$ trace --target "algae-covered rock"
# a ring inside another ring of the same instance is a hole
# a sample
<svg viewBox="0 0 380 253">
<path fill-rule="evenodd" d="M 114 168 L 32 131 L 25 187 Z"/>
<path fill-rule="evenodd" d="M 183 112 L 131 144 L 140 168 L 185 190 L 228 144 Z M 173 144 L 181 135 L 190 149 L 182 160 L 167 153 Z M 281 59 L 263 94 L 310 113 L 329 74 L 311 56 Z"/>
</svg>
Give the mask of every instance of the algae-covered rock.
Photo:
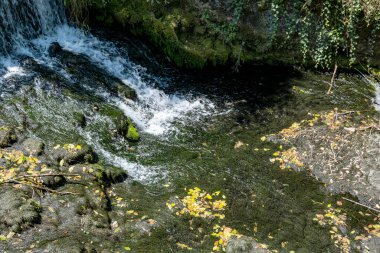
<svg viewBox="0 0 380 253">
<path fill-rule="evenodd" d="M 2 126 L 4 127 L 0 127 L 0 148 L 2 148 L 10 146 L 17 141 L 17 137 L 14 128 L 10 127 Z"/>
<path fill-rule="evenodd" d="M 128 127 L 128 132 L 126 137 L 129 141 L 136 142 L 140 140 L 140 135 L 136 127 L 132 124 L 131 123 Z"/>
<path fill-rule="evenodd" d="M 120 96 L 124 98 L 132 100 L 136 100 L 137 99 L 137 95 L 135 90 L 130 87 L 126 85 L 121 83 L 122 84 L 118 84 L 117 87 L 119 95 Z"/>
<path fill-rule="evenodd" d="M 116 129 L 118 134 L 124 137 L 128 140 L 132 142 L 136 142 L 140 140 L 140 135 L 137 129 L 130 119 L 127 117 L 123 115 L 118 116 L 115 123 L 116 125 Z"/>
</svg>

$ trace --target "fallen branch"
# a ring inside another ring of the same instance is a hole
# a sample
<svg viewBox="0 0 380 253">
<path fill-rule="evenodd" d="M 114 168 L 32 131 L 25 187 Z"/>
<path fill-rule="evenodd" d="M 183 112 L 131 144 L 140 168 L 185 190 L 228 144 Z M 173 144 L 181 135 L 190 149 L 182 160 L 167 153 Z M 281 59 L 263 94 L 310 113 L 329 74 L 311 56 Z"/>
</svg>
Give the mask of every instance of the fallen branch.
<svg viewBox="0 0 380 253">
<path fill-rule="evenodd" d="M 22 175 L 16 178 L 16 179 L 23 178 L 28 178 L 32 177 L 33 178 L 40 177 L 57 176 L 65 176 L 69 177 L 82 176 L 79 174 L 66 174 L 56 173 L 54 174 L 48 174 L 32 175 Z"/>
<path fill-rule="evenodd" d="M 341 198 L 357 205 L 359 205 L 366 208 L 376 212 L 379 213 L 380 213 L 380 210 L 378 210 L 369 206 L 365 205 L 350 199 L 343 197 Z"/>
<path fill-rule="evenodd" d="M 335 65 L 333 75 L 331 80 L 329 89 L 327 93 L 327 94 L 331 94 L 331 91 L 333 86 L 335 82 L 337 72 L 338 66 L 338 64 L 336 60 Z"/>
<path fill-rule="evenodd" d="M 69 195 L 67 194 L 74 195 L 78 195 L 78 193 L 70 192 L 62 192 L 58 191 L 42 186 L 34 184 L 31 184 L 16 180 L 12 179 L 10 180 L 5 181 L 2 183 L 9 184 L 18 184 L 30 187 L 33 189 L 36 189 L 46 191 L 52 193 L 63 195 Z"/>
</svg>

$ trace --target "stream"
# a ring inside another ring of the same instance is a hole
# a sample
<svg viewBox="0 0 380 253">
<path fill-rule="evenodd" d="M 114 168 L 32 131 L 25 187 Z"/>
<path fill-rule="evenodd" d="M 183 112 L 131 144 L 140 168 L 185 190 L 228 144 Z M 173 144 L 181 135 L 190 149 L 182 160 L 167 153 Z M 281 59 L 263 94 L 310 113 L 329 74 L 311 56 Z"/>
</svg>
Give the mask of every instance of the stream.
<svg viewBox="0 0 380 253">
<path fill-rule="evenodd" d="M 342 195 L 333 193 L 306 171 L 281 170 L 278 165 L 269 161 L 273 153 L 279 149 L 279 144 L 261 140 L 264 135 L 276 133 L 313 113 L 330 110 L 335 108 L 363 110 L 368 106 L 364 99 L 345 95 L 351 93 L 360 94 L 359 86 L 368 87 L 359 75 L 343 75 L 344 91 L 335 93 L 333 99 L 326 98 L 325 94 L 331 75 L 284 66 L 252 65 L 243 67 L 238 74 L 228 70 L 192 73 L 176 69 L 159 59 L 144 42 L 132 37 L 117 37 L 106 31 L 86 31 L 67 24 L 61 1 L 35 1 L 6 1 L 0 4 L 1 27 L 6 27 L 0 34 L 0 53 L 0 123 L 24 126 L 27 135 L 43 139 L 47 147 L 69 143 L 85 143 L 93 148 L 101 164 L 123 168 L 128 174 L 128 179 L 113 189 L 127 204 L 118 211 L 135 213 L 133 218 L 127 220 L 116 243 L 107 245 L 108 235 L 84 239 L 94 241 L 101 252 L 115 252 L 120 249 L 130 249 L 134 252 L 180 252 L 188 250 L 177 245 L 188 245 L 195 252 L 211 252 L 215 241 L 212 235 L 216 225 L 236 229 L 238 233 L 252 238 L 278 252 L 340 252 L 331 238 L 329 228 L 321 226 L 313 219 L 329 205 L 337 201 Z M 195 186 L 209 193 L 220 192 L 227 204 L 223 220 L 193 220 L 177 214 L 167 206 L 186 196 Z M 48 53 L 52 42 L 58 42 L 64 50 L 79 55 L 101 70 L 137 92 L 137 101 L 124 98 L 91 72 L 70 69 L 69 63 Z M 113 137 L 110 131 L 112 124 L 112 115 L 121 113 L 130 118 L 139 130 L 142 139 L 136 143 Z M 368 221 L 364 218 L 358 218 L 354 210 L 366 210 L 354 205 L 348 205 L 348 222 L 355 228 Z M 145 233 L 136 232 L 136 221 L 152 219 L 157 226 Z M 86 118 L 86 127 L 79 127 L 74 123 L 78 112 Z M 44 232 L 42 223 L 42 232 L 37 232 L 35 240 L 42 242 L 48 231 Z M 301 87 L 304 92 L 301 96 L 294 93 L 294 87 Z M 15 24 L 4 19 L 15 21 L 16 17 L 25 17 Z M 22 8 L 16 6 L 25 2 Z"/>
</svg>

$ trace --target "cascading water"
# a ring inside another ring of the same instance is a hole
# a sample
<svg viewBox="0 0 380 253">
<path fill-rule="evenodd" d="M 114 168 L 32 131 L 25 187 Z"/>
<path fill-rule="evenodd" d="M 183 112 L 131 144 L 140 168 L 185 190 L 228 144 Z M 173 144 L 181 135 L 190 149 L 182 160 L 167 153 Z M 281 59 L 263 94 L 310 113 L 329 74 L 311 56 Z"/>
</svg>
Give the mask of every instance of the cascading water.
<svg viewBox="0 0 380 253">
<path fill-rule="evenodd" d="M 25 46 L 28 39 L 34 38 L 42 34 L 46 34 L 52 31 L 58 25 L 66 24 L 66 19 L 64 13 L 64 7 L 62 1 L 58 0 L 2 0 L 0 4 L 0 53 L 6 53 L 13 49 L 16 46 Z"/>
<path fill-rule="evenodd" d="M 13 77 L 28 76 L 28 71 L 19 63 L 21 58 L 26 56 L 31 57 L 39 63 L 70 79 L 70 74 L 61 69 L 55 58 L 49 57 L 48 48 L 52 42 L 58 42 L 66 50 L 76 53 L 85 55 L 94 63 L 129 86 L 136 90 L 138 97 L 138 102 L 127 101 L 99 87 L 80 84 L 83 89 L 98 95 L 111 104 L 118 107 L 129 117 L 133 120 L 141 131 L 149 135 L 160 136 L 175 131 L 174 123 L 176 119 L 191 115 L 192 121 L 209 113 L 214 107 L 212 103 L 202 98 L 189 98 L 179 95 L 170 95 L 157 88 L 157 84 L 164 87 L 169 85 L 170 78 L 163 79 L 148 73 L 145 68 L 129 60 L 128 51 L 119 49 L 112 43 L 104 41 L 77 28 L 68 25 L 64 13 L 64 7 L 61 0 L 9 0 L 0 2 L 0 38 L 1 52 L 3 56 L 0 61 L 0 90 L 4 95 L 5 91 L 10 91 L 14 85 L 7 83 Z M 81 134 L 104 158 L 113 164 L 126 169 L 137 179 L 146 179 L 150 172 L 140 165 L 131 163 L 124 157 L 120 157 L 105 149 L 98 141 L 98 134 L 94 131 L 82 130 Z M 48 115 L 49 111 L 41 107 L 40 111 Z M 34 79 L 35 86 L 40 86 L 40 80 Z M 65 125 L 65 121 L 59 124 Z"/>
</svg>

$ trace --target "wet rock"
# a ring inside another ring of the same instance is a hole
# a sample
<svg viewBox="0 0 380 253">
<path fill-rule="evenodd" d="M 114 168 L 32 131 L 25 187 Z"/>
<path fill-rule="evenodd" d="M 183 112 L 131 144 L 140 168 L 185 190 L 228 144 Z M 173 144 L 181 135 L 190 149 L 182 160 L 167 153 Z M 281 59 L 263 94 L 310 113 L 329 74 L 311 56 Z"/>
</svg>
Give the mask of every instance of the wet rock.
<svg viewBox="0 0 380 253">
<path fill-rule="evenodd" d="M 87 122 L 85 115 L 83 113 L 75 112 L 74 111 L 73 116 L 75 122 L 75 126 L 79 127 L 83 127 L 82 128 L 86 126 Z"/>
<path fill-rule="evenodd" d="M 66 183 L 66 179 L 62 176 L 45 176 L 41 178 L 44 185 L 50 188 L 56 189 L 57 188 L 64 185 Z"/>
<path fill-rule="evenodd" d="M 57 42 L 53 42 L 48 49 L 49 56 L 51 57 L 55 57 L 58 53 L 62 51 L 62 49 L 61 45 Z"/>
<path fill-rule="evenodd" d="M 103 174 L 103 180 L 107 181 L 105 182 L 116 183 L 120 183 L 126 180 L 128 176 L 126 172 L 123 169 L 115 167 L 106 167 Z"/>
<path fill-rule="evenodd" d="M 29 68 L 35 68 L 33 67 L 38 66 L 38 63 L 31 57 L 26 57 L 22 59 L 21 62 L 22 66 Z"/>
<path fill-rule="evenodd" d="M 116 120 L 116 127 L 117 133 L 128 140 L 132 142 L 136 142 L 140 140 L 140 135 L 137 129 L 129 118 L 123 115 L 121 116 L 119 116 Z"/>
<path fill-rule="evenodd" d="M 226 250 L 227 253 L 267 253 L 271 252 L 267 249 L 263 248 L 260 244 L 256 242 L 256 240 L 252 238 L 244 236 L 239 237 L 233 236 L 228 242 L 228 244 Z"/>
<path fill-rule="evenodd" d="M 137 99 L 137 95 L 135 90 L 124 84 L 118 84 L 117 87 L 119 95 L 120 96 L 127 99 L 133 100 L 135 101 Z"/>
<path fill-rule="evenodd" d="M 27 156 L 31 155 L 34 156 L 38 156 L 42 154 L 45 146 L 41 139 L 35 138 L 29 138 L 25 140 L 24 140 L 21 145 L 21 148 L 23 151 Z"/>
<path fill-rule="evenodd" d="M 25 228 L 26 228 L 40 222 L 40 215 L 41 209 L 37 203 L 26 195 L 22 191 L 14 189 L 3 189 L 0 193 L 0 230 L 9 229 L 15 232 L 19 232 Z"/>
<path fill-rule="evenodd" d="M 67 164 L 69 165 L 81 163 L 94 163 L 98 161 L 98 158 L 96 154 L 92 149 L 92 148 L 86 145 L 80 147 L 80 149 L 74 148 L 69 148 L 61 147 L 51 150 L 51 154 L 50 154 L 52 159 L 55 163 L 60 165 Z"/>
<path fill-rule="evenodd" d="M 10 127 L 0 127 L 0 148 L 8 147 L 10 146 L 17 141 L 17 137 L 14 128 Z"/>
<path fill-rule="evenodd" d="M 118 117 L 117 117 L 115 121 L 117 133 L 122 136 L 124 137 L 126 136 L 128 132 L 128 128 L 131 123 L 131 120 L 127 117 L 123 115 Z"/>
</svg>

